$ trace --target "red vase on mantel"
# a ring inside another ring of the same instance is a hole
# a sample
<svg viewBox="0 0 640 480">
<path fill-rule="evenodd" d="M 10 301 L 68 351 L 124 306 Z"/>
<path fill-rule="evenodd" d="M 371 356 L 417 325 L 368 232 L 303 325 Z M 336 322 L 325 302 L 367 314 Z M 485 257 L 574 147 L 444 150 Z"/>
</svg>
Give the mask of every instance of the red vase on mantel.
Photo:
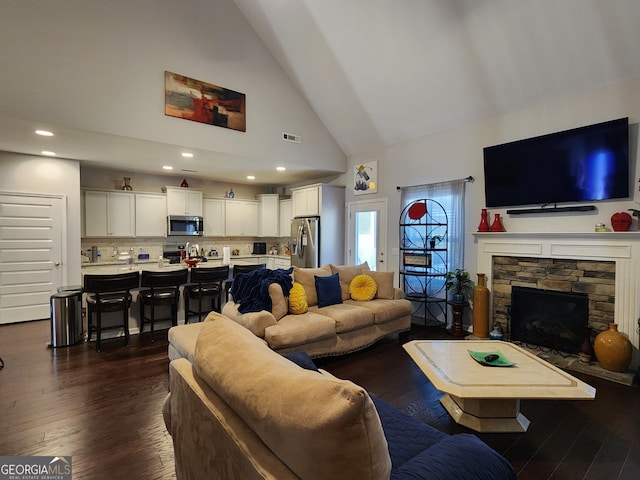
<svg viewBox="0 0 640 480">
<path fill-rule="evenodd" d="M 488 232 L 490 227 L 489 228 L 488 217 L 488 213 L 486 208 L 481 209 L 481 219 L 480 223 L 478 227 L 478 232 Z"/>
<path fill-rule="evenodd" d="M 500 214 L 496 213 L 494 217 L 494 221 L 491 225 L 490 230 L 492 232 L 501 232 L 505 231 L 501 221 L 501 217 Z"/>
</svg>

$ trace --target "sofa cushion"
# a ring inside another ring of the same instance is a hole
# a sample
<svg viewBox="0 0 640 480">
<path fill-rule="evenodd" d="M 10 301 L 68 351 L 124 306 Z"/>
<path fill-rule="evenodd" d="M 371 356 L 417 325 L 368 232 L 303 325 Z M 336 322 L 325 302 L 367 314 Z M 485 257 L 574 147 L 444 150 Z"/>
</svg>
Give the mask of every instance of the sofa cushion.
<svg viewBox="0 0 640 480">
<path fill-rule="evenodd" d="M 365 273 L 373 278 L 377 285 L 377 292 L 375 298 L 386 299 L 394 299 L 394 294 L 395 296 L 393 281 L 394 283 L 394 272 L 387 272 L 369 271 Z"/>
<path fill-rule="evenodd" d="M 371 300 L 375 297 L 377 290 L 377 285 L 374 279 L 370 276 L 366 274 L 359 274 L 354 277 L 350 285 L 350 295 L 353 300 L 360 301 L 367 301 Z"/>
<path fill-rule="evenodd" d="M 238 310 L 240 304 L 230 301 L 226 302 L 222 310 L 222 314 L 248 329 L 255 335 L 262 338 L 265 336 L 265 330 L 268 326 L 277 324 L 277 320 L 271 312 L 264 310 L 257 312 L 240 313 Z"/>
<path fill-rule="evenodd" d="M 169 359 L 174 360 L 178 358 L 185 358 L 191 362 L 193 362 L 196 342 L 201 331 L 202 323 L 193 323 L 191 324 L 181 325 L 178 327 L 171 327 L 168 332 L 169 350 Z"/>
<path fill-rule="evenodd" d="M 354 266 L 338 265 L 330 264 L 331 273 L 338 273 L 340 278 L 340 282 L 343 301 L 351 298 L 349 289 L 351 282 L 355 276 L 365 271 L 369 271 L 368 261 Z"/>
<path fill-rule="evenodd" d="M 335 337 L 336 333 L 336 328 L 335 321 L 327 316 L 310 311 L 300 315 L 288 315 L 284 317 L 276 324 L 265 329 L 265 339 L 270 347 L 277 350 L 286 347 L 293 347 L 325 339 Z"/>
<path fill-rule="evenodd" d="M 319 306 L 311 307 L 309 311 L 315 312 L 324 316 L 329 317 L 335 322 L 335 330 L 338 334 L 351 331 L 356 330 L 374 325 L 375 319 L 375 312 L 370 309 L 359 307 L 363 302 L 347 301 L 350 303 L 343 303 L 336 305 L 328 306 L 320 309 Z"/>
<path fill-rule="evenodd" d="M 345 302 L 345 305 L 351 305 L 370 310 L 374 315 L 374 323 L 379 325 L 385 323 L 395 320 L 404 316 L 410 316 L 412 310 L 410 301 L 403 299 L 389 300 L 376 298 L 376 299 L 366 302 L 360 302 L 353 300 L 349 300 Z"/>
<path fill-rule="evenodd" d="M 270 283 L 268 288 L 269 295 L 271 299 L 272 307 L 271 311 L 276 320 L 279 320 L 288 313 L 289 309 L 289 304 L 286 297 L 284 295 L 281 285 L 277 283 Z"/>
<path fill-rule="evenodd" d="M 293 275 L 294 277 L 294 281 L 299 283 L 303 286 L 307 298 L 307 302 L 309 306 L 317 305 L 317 298 L 315 282 L 315 276 L 328 276 L 332 274 L 330 266 L 328 264 L 318 268 L 306 268 L 294 267 Z"/>
<path fill-rule="evenodd" d="M 296 315 L 306 313 L 308 310 L 308 305 L 305 291 L 302 285 L 295 281 L 290 291 L 289 302 L 289 313 Z"/>
<path fill-rule="evenodd" d="M 387 444 L 377 412 L 371 399 L 365 390 L 349 381 L 333 379 L 299 367 L 268 348 L 246 329 L 223 317 L 204 324 L 197 342 L 194 367 L 197 373 L 244 421 L 260 438 L 268 448 L 302 479 L 319 479 L 390 478 L 391 464 Z"/>
<path fill-rule="evenodd" d="M 332 274 L 334 275 L 320 277 L 316 275 L 314 278 L 316 289 L 318 307 L 324 307 L 342 303 L 340 282 L 338 274 Z"/>
</svg>

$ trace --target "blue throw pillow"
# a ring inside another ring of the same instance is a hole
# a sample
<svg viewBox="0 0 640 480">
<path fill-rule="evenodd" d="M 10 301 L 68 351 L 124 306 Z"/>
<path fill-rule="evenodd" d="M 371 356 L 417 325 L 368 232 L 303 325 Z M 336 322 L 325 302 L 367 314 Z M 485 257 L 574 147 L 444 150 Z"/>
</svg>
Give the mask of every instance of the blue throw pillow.
<svg viewBox="0 0 640 480">
<path fill-rule="evenodd" d="M 318 307 L 322 308 L 326 306 L 343 303 L 342 300 L 342 293 L 338 273 L 328 276 L 315 276 L 315 283 L 318 302 Z"/>
<path fill-rule="evenodd" d="M 283 356 L 299 366 L 304 369 L 318 371 L 317 367 L 313 361 L 306 352 L 302 351 L 297 351 L 284 354 Z"/>
</svg>

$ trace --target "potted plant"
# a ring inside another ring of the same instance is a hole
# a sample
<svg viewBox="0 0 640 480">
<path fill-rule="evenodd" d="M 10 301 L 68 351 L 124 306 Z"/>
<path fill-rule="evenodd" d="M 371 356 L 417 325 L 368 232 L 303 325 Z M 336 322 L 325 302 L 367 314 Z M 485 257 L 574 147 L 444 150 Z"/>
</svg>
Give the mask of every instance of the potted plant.
<svg viewBox="0 0 640 480">
<path fill-rule="evenodd" d="M 442 236 L 438 235 L 433 235 L 435 236 L 430 237 L 429 241 L 431 250 L 432 249 L 434 249 L 437 244 L 442 240 Z"/>
<path fill-rule="evenodd" d="M 454 292 L 452 301 L 455 303 L 465 303 L 465 295 L 473 289 L 474 283 L 469 274 L 466 270 L 458 268 L 457 270 L 451 271 L 446 274 L 446 289 Z"/>
</svg>

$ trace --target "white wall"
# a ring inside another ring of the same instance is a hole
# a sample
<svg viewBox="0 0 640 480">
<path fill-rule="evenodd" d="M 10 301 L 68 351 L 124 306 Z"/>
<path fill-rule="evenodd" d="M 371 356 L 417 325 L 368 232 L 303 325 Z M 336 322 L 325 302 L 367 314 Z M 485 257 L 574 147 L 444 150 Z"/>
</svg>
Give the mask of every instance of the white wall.
<svg viewBox="0 0 640 480">
<path fill-rule="evenodd" d="M 473 176 L 476 182 L 467 184 L 466 195 L 466 223 L 465 268 L 475 274 L 477 263 L 477 246 L 472 234 L 477 231 L 481 210 L 484 206 L 483 147 L 628 116 L 631 126 L 631 163 L 636 166 L 638 155 L 638 122 L 640 118 L 640 79 L 633 79 L 620 84 L 592 91 L 483 121 L 454 130 L 446 131 L 349 158 L 349 171 L 338 180 L 347 185 L 347 202 L 387 196 L 389 203 L 388 228 L 389 262 L 397 273 L 398 257 L 391 254 L 391 249 L 398 246 L 398 218 L 400 210 L 400 192 L 396 191 L 396 187 L 431 183 Z M 519 232 L 592 232 L 596 222 L 603 222 L 610 227 L 610 218 L 613 213 L 639 207 L 638 184 L 633 182 L 637 203 L 633 201 L 618 201 L 596 202 L 597 210 L 589 213 L 521 215 L 517 216 L 506 215 L 505 209 L 491 209 L 490 214 L 501 213 L 506 231 Z M 358 164 L 378 160 L 378 193 L 354 197 L 352 188 L 354 167 Z M 640 169 L 634 168 L 630 177 L 637 180 Z"/>
<path fill-rule="evenodd" d="M 63 269 L 62 283 L 68 285 L 76 285 L 81 283 L 80 267 L 81 263 L 80 253 L 81 249 L 80 240 L 80 176 L 79 165 L 77 161 L 66 160 L 24 155 L 0 151 L 0 191 L 7 193 L 26 193 L 35 194 L 62 195 L 66 198 L 66 230 L 67 246 L 66 255 L 67 261 Z"/>
<path fill-rule="evenodd" d="M 346 157 L 302 95 L 281 68 L 231 0 L 142 0 L 113 2 L 100 0 L 45 2 L 38 0 L 22 0 L 18 2 L 3 2 L 0 20 L 0 44 L 14 47 L 0 49 L 0 64 L 14 66 L 0 70 L 0 82 L 4 92 L 11 92 L 0 97 L 0 112 L 3 117 L 35 120 L 43 123 L 206 150 L 283 164 L 291 168 L 314 169 L 320 160 L 326 170 L 345 171 Z M 178 119 L 164 115 L 164 71 L 169 71 L 246 94 L 246 133 Z M 302 144 L 293 144 L 282 140 L 282 131 L 302 135 Z"/>
<path fill-rule="evenodd" d="M 243 184 L 231 184 L 207 180 L 191 175 L 170 176 L 143 174 L 121 170 L 106 169 L 94 167 L 82 166 L 80 170 L 80 183 L 82 188 L 97 189 L 121 189 L 124 182 L 123 177 L 130 177 L 132 187 L 134 192 L 163 193 L 166 186 L 180 186 L 183 179 L 187 180 L 190 188 L 203 191 L 204 197 L 216 197 L 223 198 L 232 188 L 236 198 L 255 200 L 256 194 L 267 193 L 266 187 Z"/>
</svg>

